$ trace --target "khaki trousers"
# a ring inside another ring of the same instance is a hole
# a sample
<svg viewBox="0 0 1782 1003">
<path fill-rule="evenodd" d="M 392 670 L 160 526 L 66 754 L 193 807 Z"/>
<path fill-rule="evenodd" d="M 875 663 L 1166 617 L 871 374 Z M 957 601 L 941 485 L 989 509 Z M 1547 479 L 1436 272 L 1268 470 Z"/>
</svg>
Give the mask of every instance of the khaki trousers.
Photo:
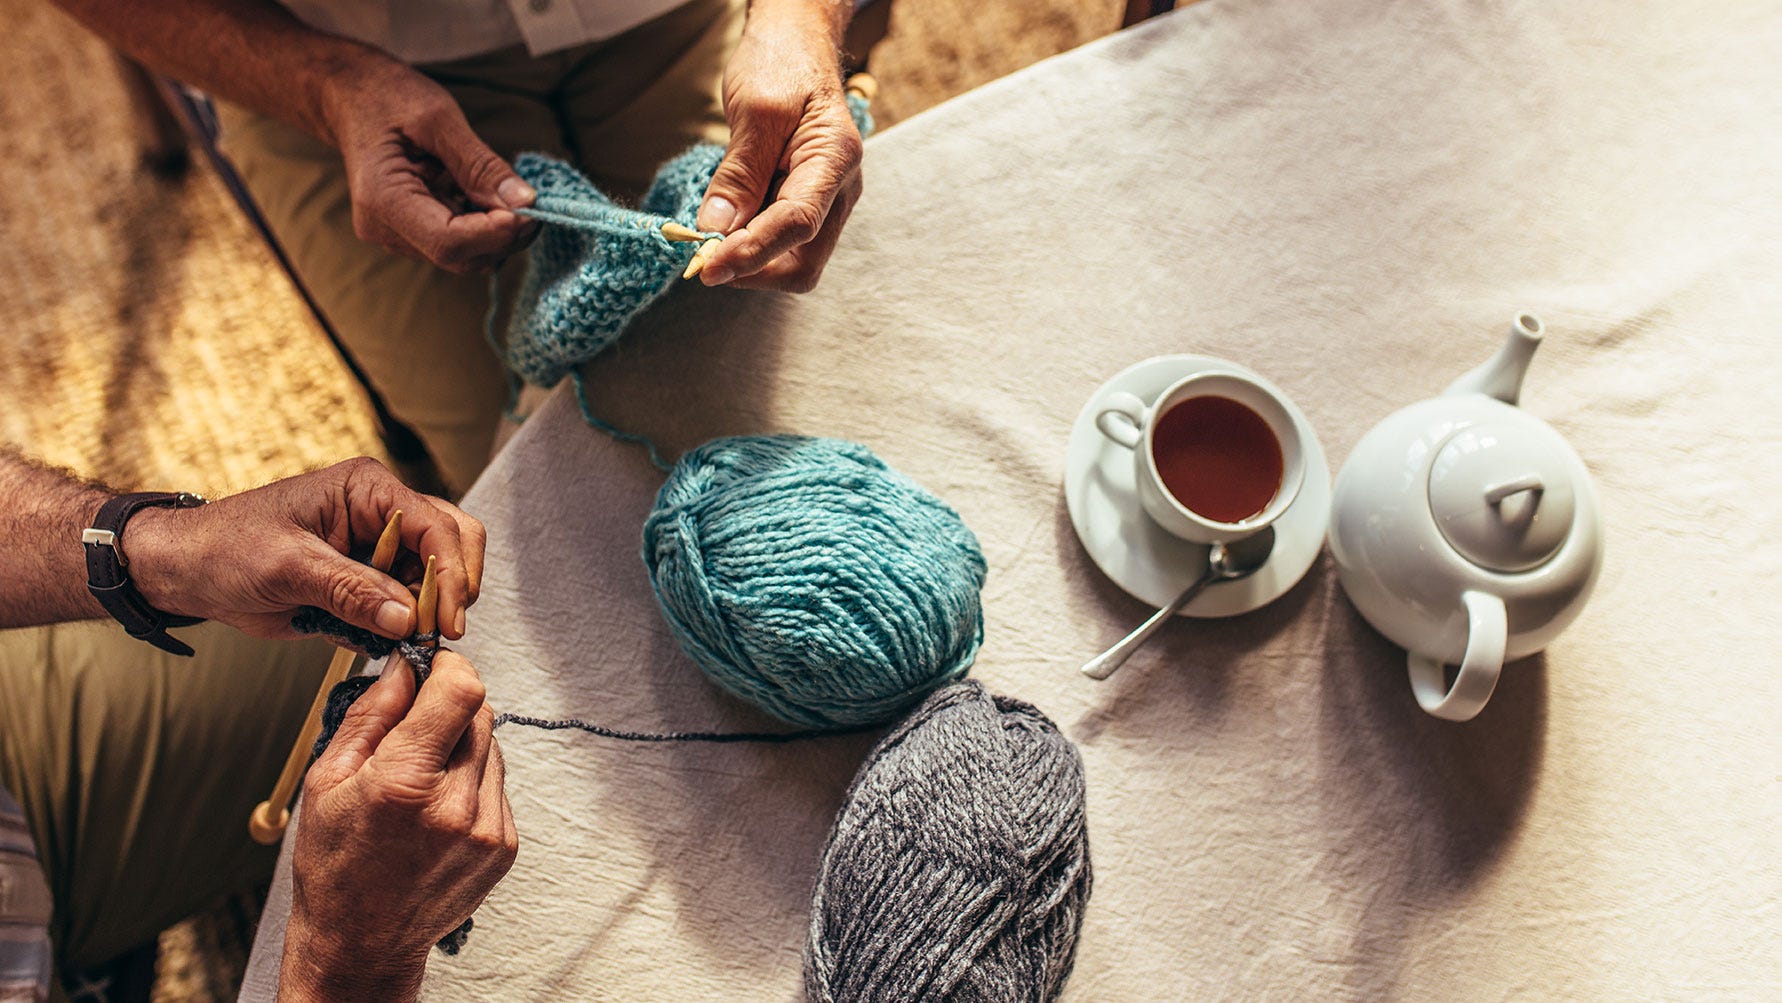
<svg viewBox="0 0 1782 1003">
<path fill-rule="evenodd" d="M 51 933 L 59 965 L 88 969 L 153 939 L 163 929 L 232 891 L 269 879 L 278 848 L 257 845 L 248 836 L 248 815 L 271 791 L 332 654 L 327 642 L 266 642 L 211 623 L 177 631 L 198 651 L 194 658 L 177 658 L 130 638 L 111 621 L 95 621 L 0 632 L 0 783 L 14 795 L 27 819 L 54 903 Z"/>
<path fill-rule="evenodd" d="M 485 341 L 484 323 L 489 304 L 487 277 L 459 277 L 355 239 L 347 180 L 337 151 L 290 126 L 237 108 L 222 108 L 223 145 L 310 292 L 395 416 L 418 432 L 453 494 L 462 494 L 487 462 L 508 389 L 501 367 Z M 610 192 L 631 198 L 643 193 L 661 164 L 694 142 L 727 140 L 720 98 L 721 69 L 742 28 L 742 0 L 696 0 L 611 39 L 536 58 L 516 50 L 420 68 L 449 89 L 480 136 L 503 158 L 538 150 L 569 159 Z M 516 278 L 523 260 L 508 265 Z"/>
</svg>

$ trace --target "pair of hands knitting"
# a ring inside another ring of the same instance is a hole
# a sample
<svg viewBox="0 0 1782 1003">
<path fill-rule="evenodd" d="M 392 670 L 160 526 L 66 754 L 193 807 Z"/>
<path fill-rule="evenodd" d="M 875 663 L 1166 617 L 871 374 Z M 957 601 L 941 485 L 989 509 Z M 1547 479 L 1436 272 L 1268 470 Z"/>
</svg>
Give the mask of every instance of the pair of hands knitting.
<svg viewBox="0 0 1782 1003">
<path fill-rule="evenodd" d="M 294 852 L 294 899 L 283 964 L 282 999 L 399 1000 L 415 996 L 430 946 L 465 920 L 513 863 L 518 843 L 512 812 L 503 791 L 504 768 L 482 682 L 468 660 L 441 650 L 422 690 L 400 656 L 352 709 L 306 777 Z M 414 586 L 423 570 L 415 555 L 435 555 L 443 635 L 460 638 L 480 585 L 485 537 L 481 524 L 447 502 L 415 493 L 377 462 L 361 458 L 191 509 L 147 509 L 132 519 L 125 534 L 132 575 L 146 599 L 163 610 L 215 619 L 261 637 L 294 637 L 289 621 L 301 606 L 316 606 L 389 638 L 406 637 L 413 629 Z M 388 576 L 351 558 L 371 545 L 396 509 L 402 510 L 403 557 Z"/>
<path fill-rule="evenodd" d="M 738 47 L 726 67 L 722 94 L 732 138 L 698 215 L 698 229 L 727 234 L 699 276 L 705 284 L 804 292 L 814 287 L 861 192 L 862 141 L 847 107 L 835 58 L 852 4 L 803 0 L 755 0 Z M 532 204 L 537 193 L 477 136 L 447 91 L 414 69 L 387 58 L 371 57 L 339 70 L 327 83 L 322 115 L 329 138 L 342 151 L 351 191 L 355 231 L 361 239 L 461 274 L 488 272 L 534 239 L 539 225 L 514 212 Z"/>
<path fill-rule="evenodd" d="M 417 693 L 415 676 L 400 654 L 392 655 L 380 679 L 353 704 L 330 743 L 307 773 L 293 859 L 293 900 L 281 969 L 280 1000 L 379 1001 L 415 999 L 431 946 L 466 920 L 515 861 L 519 839 L 504 788 L 504 765 L 482 683 L 470 663 L 450 651 L 437 652 L 428 681 Z"/>
</svg>

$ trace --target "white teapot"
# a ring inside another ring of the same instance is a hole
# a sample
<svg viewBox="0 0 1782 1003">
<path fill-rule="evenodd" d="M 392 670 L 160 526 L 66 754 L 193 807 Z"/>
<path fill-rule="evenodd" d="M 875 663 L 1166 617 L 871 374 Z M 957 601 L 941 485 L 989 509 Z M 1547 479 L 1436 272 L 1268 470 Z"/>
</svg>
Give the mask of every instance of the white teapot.
<svg viewBox="0 0 1782 1003">
<path fill-rule="evenodd" d="M 1602 566 L 1602 532 L 1594 486 L 1579 455 L 1548 424 L 1516 406 L 1526 368 L 1543 335 L 1540 320 L 1526 313 L 1515 319 L 1509 339 L 1493 358 L 1451 385 L 1443 396 L 1411 405 L 1388 416 L 1357 444 L 1335 481 L 1329 542 L 1343 588 L 1363 617 L 1381 633 L 1408 651 L 1408 670 L 1414 695 L 1427 713 L 1456 722 L 1473 718 L 1490 699 L 1505 660 L 1531 655 L 1547 646 L 1581 611 Z M 1446 682 L 1444 665 L 1459 664 L 1452 688 Z"/>
</svg>

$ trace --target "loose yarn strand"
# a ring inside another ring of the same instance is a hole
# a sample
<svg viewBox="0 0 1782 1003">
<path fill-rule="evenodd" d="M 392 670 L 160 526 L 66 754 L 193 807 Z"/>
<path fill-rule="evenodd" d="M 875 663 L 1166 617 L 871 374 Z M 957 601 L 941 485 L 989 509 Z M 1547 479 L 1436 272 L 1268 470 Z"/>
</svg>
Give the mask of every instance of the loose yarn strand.
<svg viewBox="0 0 1782 1003">
<path fill-rule="evenodd" d="M 509 724 L 549 731 L 576 730 L 615 740 L 646 743 L 694 743 L 727 744 L 752 743 L 782 744 L 862 733 L 878 729 L 879 725 L 866 725 L 770 732 L 637 732 L 607 727 L 574 717 L 552 719 L 505 712 L 494 717 L 493 729 Z M 292 621 L 293 628 L 304 634 L 320 634 L 344 646 L 358 650 L 375 659 L 399 652 L 415 674 L 418 684 L 424 684 L 430 675 L 437 633 L 393 641 L 353 625 L 315 607 L 303 607 Z M 359 675 L 337 685 L 324 712 L 324 726 L 312 752 L 312 760 L 325 749 L 349 706 L 377 677 Z"/>
<path fill-rule="evenodd" d="M 652 465 L 665 474 L 673 469 L 663 458 L 654 442 L 647 436 L 618 428 L 595 414 L 585 392 L 585 381 L 579 368 L 570 374 L 579 408 L 586 423 L 597 430 L 601 431 L 618 441 L 640 445 L 644 448 Z"/>
<path fill-rule="evenodd" d="M 508 392 L 506 405 L 503 410 L 503 417 L 516 424 L 522 424 L 527 416 L 518 411 L 523 382 L 515 370 L 506 364 L 503 350 L 497 331 L 501 303 L 500 290 L 500 270 L 498 269 L 490 276 L 488 296 L 489 303 L 484 320 L 484 340 L 498 361 L 502 362 L 502 371 Z"/>
<path fill-rule="evenodd" d="M 498 330 L 501 304 L 500 277 L 498 273 L 491 277 L 489 285 L 489 306 L 484 319 L 484 340 L 498 360 L 503 360 L 503 371 L 509 398 L 503 410 L 503 418 L 522 425 L 528 416 L 519 412 L 518 407 L 523 383 L 516 371 L 506 364 Z M 569 373 L 579 408 L 586 424 L 619 441 L 643 446 L 652 465 L 666 474 L 672 468 L 663 458 L 656 444 L 646 436 L 620 429 L 595 414 L 586 393 L 584 377 L 578 367 Z"/>
<path fill-rule="evenodd" d="M 503 712 L 495 717 L 492 727 L 499 728 L 508 723 L 547 731 L 578 730 L 602 737 L 631 742 L 654 743 L 696 743 L 729 744 L 750 743 L 783 744 L 862 733 L 879 726 L 826 729 L 810 729 L 782 732 L 680 732 L 652 733 L 624 731 L 605 727 L 577 718 L 548 719 Z"/>
<path fill-rule="evenodd" d="M 668 215 L 629 208 L 613 203 L 600 203 L 592 200 L 565 196 L 539 195 L 533 206 L 515 210 L 518 215 L 576 229 L 629 238 L 646 232 L 663 246 L 678 252 L 685 248 L 690 259 L 695 244 L 671 241 L 661 231 L 662 224 L 681 221 Z M 722 239 L 724 235 L 716 232 L 694 231 L 708 239 Z"/>
</svg>

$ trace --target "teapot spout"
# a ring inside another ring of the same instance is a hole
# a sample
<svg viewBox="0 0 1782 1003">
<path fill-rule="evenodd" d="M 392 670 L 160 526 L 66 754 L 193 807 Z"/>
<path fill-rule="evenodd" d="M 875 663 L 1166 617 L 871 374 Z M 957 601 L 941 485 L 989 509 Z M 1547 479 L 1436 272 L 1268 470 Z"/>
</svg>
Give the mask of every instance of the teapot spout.
<svg viewBox="0 0 1782 1003">
<path fill-rule="evenodd" d="M 1508 339 L 1496 354 L 1483 364 L 1465 374 L 1448 387 L 1446 395 L 1481 393 L 1498 399 L 1510 405 L 1517 405 L 1525 373 L 1535 351 L 1539 347 L 1544 330 L 1541 321 L 1530 313 L 1521 313 L 1513 321 Z"/>
</svg>

